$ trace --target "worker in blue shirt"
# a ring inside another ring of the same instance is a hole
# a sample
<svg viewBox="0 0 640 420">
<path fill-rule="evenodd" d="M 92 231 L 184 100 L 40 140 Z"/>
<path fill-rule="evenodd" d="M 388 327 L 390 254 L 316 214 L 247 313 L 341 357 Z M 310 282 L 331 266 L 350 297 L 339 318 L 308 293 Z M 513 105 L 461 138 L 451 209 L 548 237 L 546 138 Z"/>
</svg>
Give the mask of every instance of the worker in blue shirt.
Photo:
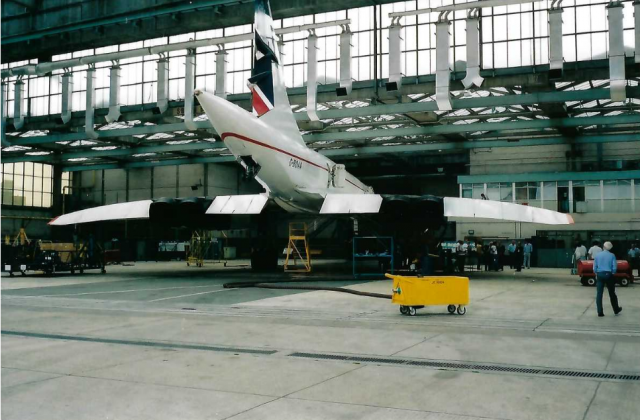
<svg viewBox="0 0 640 420">
<path fill-rule="evenodd" d="M 594 260 L 594 271 L 596 275 L 597 284 L 596 282 L 597 290 L 596 303 L 598 316 L 603 318 L 604 314 L 602 305 L 602 301 L 604 288 L 606 286 L 608 291 L 612 307 L 616 316 L 623 310 L 619 305 L 615 290 L 615 279 L 614 275 L 617 270 L 617 263 L 615 255 L 610 252 L 613 247 L 612 242 L 605 242 L 603 251 L 597 254 Z"/>
<path fill-rule="evenodd" d="M 533 251 L 533 247 L 529 240 L 525 240 L 524 251 L 524 266 L 528 269 L 530 269 L 531 261 L 531 255 Z"/>
</svg>

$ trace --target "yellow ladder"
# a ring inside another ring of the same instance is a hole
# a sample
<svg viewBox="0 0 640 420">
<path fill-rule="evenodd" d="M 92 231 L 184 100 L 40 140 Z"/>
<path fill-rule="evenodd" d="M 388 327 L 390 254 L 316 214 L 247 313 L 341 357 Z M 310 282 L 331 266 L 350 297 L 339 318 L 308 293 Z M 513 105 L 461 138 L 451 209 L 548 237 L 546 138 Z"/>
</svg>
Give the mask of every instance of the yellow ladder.
<svg viewBox="0 0 640 420">
<path fill-rule="evenodd" d="M 204 264 L 204 260 L 212 242 L 212 235 L 210 231 L 196 231 L 198 230 L 194 231 L 193 230 L 187 262 L 187 266 L 193 265 L 197 267 L 202 267 Z"/>
<path fill-rule="evenodd" d="M 284 267 L 284 271 L 297 272 L 311 272 L 311 264 L 309 248 L 307 237 L 307 227 L 306 223 L 296 222 L 291 222 L 289 225 L 289 238 L 286 257 Z M 302 263 L 303 267 L 298 267 L 295 260 L 299 258 Z M 292 266 L 290 266 L 290 262 L 292 259 Z"/>
</svg>

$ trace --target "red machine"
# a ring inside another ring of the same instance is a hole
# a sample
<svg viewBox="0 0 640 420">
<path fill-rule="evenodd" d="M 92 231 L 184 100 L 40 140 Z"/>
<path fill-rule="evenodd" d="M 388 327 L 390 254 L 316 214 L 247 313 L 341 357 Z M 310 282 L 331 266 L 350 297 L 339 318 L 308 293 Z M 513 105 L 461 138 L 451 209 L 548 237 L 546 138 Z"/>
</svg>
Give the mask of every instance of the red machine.
<svg viewBox="0 0 640 420">
<path fill-rule="evenodd" d="M 593 269 L 594 261 L 592 260 L 588 260 L 584 261 L 578 261 L 578 274 L 580 277 L 581 284 L 585 286 L 595 286 L 596 282 L 596 277 Z M 628 261 L 622 260 L 617 260 L 617 271 L 615 275 L 617 284 L 625 287 L 635 280 L 634 278 L 631 267 Z"/>
</svg>

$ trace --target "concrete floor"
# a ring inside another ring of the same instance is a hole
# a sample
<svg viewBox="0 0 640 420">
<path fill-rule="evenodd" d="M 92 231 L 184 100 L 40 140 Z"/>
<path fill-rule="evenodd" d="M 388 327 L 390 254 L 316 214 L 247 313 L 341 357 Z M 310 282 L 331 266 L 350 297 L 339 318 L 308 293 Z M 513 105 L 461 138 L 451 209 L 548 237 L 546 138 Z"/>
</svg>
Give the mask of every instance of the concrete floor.
<svg viewBox="0 0 640 420">
<path fill-rule="evenodd" d="M 2 278 L 2 419 L 420 419 L 424 420 L 525 419 L 591 420 L 638 419 L 640 411 L 640 380 L 566 376 L 565 372 L 589 372 L 640 375 L 640 285 L 617 289 L 624 312 L 615 318 L 606 300 L 604 319 L 595 316 L 595 289 L 582 287 L 566 270 L 534 269 L 519 273 L 472 273 L 471 300 L 466 316 L 448 315 L 444 306 L 421 309 L 416 317 L 404 317 L 389 301 L 323 291 L 306 292 L 259 289 L 223 289 L 223 283 L 249 280 L 306 279 L 305 275 L 251 274 L 239 261 L 226 268 L 216 264 L 197 269 L 173 262 L 108 267 L 108 275 L 90 274 L 71 276 Z M 313 278 L 326 280 L 320 283 L 389 294 L 391 281 L 355 281 L 331 264 L 319 264 Z M 437 368 L 428 363 L 445 361 L 451 364 Z M 549 368 L 560 372 L 540 374 Z"/>
</svg>

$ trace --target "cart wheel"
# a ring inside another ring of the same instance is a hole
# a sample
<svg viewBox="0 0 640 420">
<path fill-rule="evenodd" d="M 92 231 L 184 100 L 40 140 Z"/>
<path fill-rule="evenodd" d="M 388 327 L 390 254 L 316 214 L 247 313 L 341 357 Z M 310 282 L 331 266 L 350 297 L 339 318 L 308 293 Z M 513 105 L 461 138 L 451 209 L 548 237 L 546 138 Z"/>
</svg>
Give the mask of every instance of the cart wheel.
<svg viewBox="0 0 640 420">
<path fill-rule="evenodd" d="M 595 286 L 596 284 L 596 279 L 594 278 L 588 278 L 587 281 L 587 285 L 590 286 Z"/>
<path fill-rule="evenodd" d="M 587 279 L 583 277 L 582 278 L 581 276 L 580 281 L 583 286 L 588 286 Z"/>
<path fill-rule="evenodd" d="M 415 307 L 410 307 L 412 306 L 408 307 L 408 314 L 411 316 L 415 316 L 417 312 Z"/>
<path fill-rule="evenodd" d="M 456 310 L 456 306 L 454 305 L 448 305 L 447 309 L 449 313 L 454 314 Z"/>
<path fill-rule="evenodd" d="M 408 314 L 408 310 L 406 306 L 402 306 L 401 304 L 400 309 L 400 313 L 404 315 L 407 315 Z"/>
<path fill-rule="evenodd" d="M 621 278 L 620 281 L 620 285 L 624 287 L 628 287 L 629 283 L 629 282 L 628 278 Z"/>
<path fill-rule="evenodd" d="M 466 307 L 462 306 L 458 306 L 457 311 L 458 314 L 460 315 L 464 315 L 466 312 Z"/>
</svg>

